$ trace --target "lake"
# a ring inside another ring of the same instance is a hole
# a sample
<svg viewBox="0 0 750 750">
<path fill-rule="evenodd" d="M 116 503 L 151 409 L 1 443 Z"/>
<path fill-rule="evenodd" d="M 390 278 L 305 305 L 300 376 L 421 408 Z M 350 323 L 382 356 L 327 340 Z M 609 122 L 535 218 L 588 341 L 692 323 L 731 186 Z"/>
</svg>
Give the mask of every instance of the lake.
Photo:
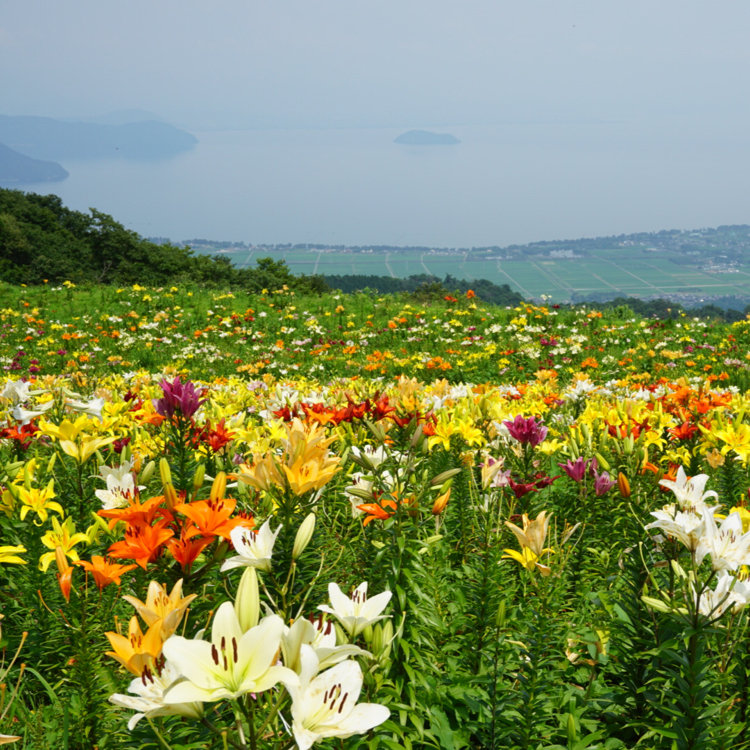
<svg viewBox="0 0 750 750">
<path fill-rule="evenodd" d="M 119 159 L 61 162 L 71 175 L 64 182 L 19 186 L 25 190 L 59 195 L 68 207 L 82 211 L 94 206 L 144 236 L 167 237 L 174 241 L 200 238 L 257 243 L 301 243 L 419 245 L 438 247 L 502 246 L 514 243 L 750 222 L 747 197 L 750 180 L 750 158 L 744 132 L 691 133 L 690 129 L 636 123 L 511 123 L 490 128 L 450 127 L 432 129 L 456 135 L 462 143 L 448 146 L 404 146 L 392 142 L 405 129 L 296 130 L 195 132 L 200 143 L 192 150 L 170 159 L 150 162 Z"/>
</svg>

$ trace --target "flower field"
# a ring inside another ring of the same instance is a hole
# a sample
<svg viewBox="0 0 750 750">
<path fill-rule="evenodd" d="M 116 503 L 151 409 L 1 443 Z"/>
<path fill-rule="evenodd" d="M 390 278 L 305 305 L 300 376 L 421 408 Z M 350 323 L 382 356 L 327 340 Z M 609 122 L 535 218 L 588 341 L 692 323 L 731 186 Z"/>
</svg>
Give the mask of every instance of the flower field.
<svg viewBox="0 0 750 750">
<path fill-rule="evenodd" d="M 67 748 L 253 748 L 750 748 L 747 603 L 750 599 L 750 397 L 750 320 L 729 325 L 685 317 L 661 321 L 639 319 L 624 307 L 608 311 L 528 305 L 509 310 L 485 306 L 471 294 L 434 300 L 369 295 L 300 297 L 285 289 L 251 296 L 185 288 L 82 287 L 0 287 L 0 742 L 35 750 Z"/>
</svg>

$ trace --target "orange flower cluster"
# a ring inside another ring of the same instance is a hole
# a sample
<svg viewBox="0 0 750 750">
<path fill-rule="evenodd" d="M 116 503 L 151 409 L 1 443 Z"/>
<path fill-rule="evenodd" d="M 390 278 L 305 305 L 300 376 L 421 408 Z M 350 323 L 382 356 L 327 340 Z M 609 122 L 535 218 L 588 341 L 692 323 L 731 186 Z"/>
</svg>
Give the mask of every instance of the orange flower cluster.
<svg viewBox="0 0 750 750">
<path fill-rule="evenodd" d="M 172 487 L 164 495 L 152 497 L 141 504 L 139 496 L 132 497 L 126 507 L 98 511 L 98 515 L 110 519 L 111 529 L 119 520 L 125 524 L 124 539 L 109 546 L 108 555 L 114 558 L 134 560 L 136 564 L 144 569 L 166 552 L 187 572 L 206 546 L 218 539 L 229 541 L 231 529 L 241 525 L 251 529 L 255 522 L 252 517 L 242 513 L 235 514 L 236 499 L 224 497 L 226 478 L 222 471 L 215 479 L 208 499 L 185 502 L 185 493 L 176 496 Z"/>
</svg>

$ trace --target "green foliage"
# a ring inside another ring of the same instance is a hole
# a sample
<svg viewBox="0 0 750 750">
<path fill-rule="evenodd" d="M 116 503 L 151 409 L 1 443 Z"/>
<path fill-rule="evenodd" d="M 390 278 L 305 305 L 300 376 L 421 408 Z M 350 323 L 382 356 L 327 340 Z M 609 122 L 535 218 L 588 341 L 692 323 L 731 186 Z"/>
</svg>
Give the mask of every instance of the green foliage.
<svg viewBox="0 0 750 750">
<path fill-rule="evenodd" d="M 286 288 L 313 293 L 327 289 L 320 277 L 300 278 L 292 274 L 283 262 L 260 258 L 256 268 L 237 269 L 223 256 L 194 255 L 190 249 L 167 244 L 155 244 L 126 229 L 110 216 L 92 208 L 89 215 L 66 208 L 58 196 L 28 193 L 0 188 L 0 279 L 15 284 L 57 284 L 68 281 L 78 284 L 148 285 L 155 286 L 188 283 L 215 288 L 222 286 L 256 292 L 265 288 L 271 290 Z"/>
<path fill-rule="evenodd" d="M 448 295 L 454 294 L 465 295 L 470 288 L 481 301 L 501 306 L 514 306 L 523 301 L 523 297 L 506 284 L 498 285 L 486 279 L 464 280 L 447 275 L 443 280 L 425 273 L 404 278 L 372 275 L 327 275 L 322 278 L 329 287 L 348 293 L 371 290 L 383 294 L 407 293 L 422 302 L 441 300 Z"/>
</svg>

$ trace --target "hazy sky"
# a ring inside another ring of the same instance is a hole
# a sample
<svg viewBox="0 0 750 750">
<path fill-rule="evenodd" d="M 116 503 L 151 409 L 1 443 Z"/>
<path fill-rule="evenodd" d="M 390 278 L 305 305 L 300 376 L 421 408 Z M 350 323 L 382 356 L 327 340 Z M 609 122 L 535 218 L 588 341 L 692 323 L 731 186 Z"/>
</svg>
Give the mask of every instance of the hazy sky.
<svg viewBox="0 0 750 750">
<path fill-rule="evenodd" d="M 137 107 L 189 128 L 230 127 L 425 126 L 447 124 L 480 125 L 511 121 L 652 121 L 655 127 L 678 125 L 694 134 L 743 133 L 749 121 L 750 5 L 746 0 L 657 0 L 512 0 L 214 0 L 129 0 L 117 3 L 106 0 L 0 0 L 0 113 L 63 116 L 94 115 Z"/>
</svg>

